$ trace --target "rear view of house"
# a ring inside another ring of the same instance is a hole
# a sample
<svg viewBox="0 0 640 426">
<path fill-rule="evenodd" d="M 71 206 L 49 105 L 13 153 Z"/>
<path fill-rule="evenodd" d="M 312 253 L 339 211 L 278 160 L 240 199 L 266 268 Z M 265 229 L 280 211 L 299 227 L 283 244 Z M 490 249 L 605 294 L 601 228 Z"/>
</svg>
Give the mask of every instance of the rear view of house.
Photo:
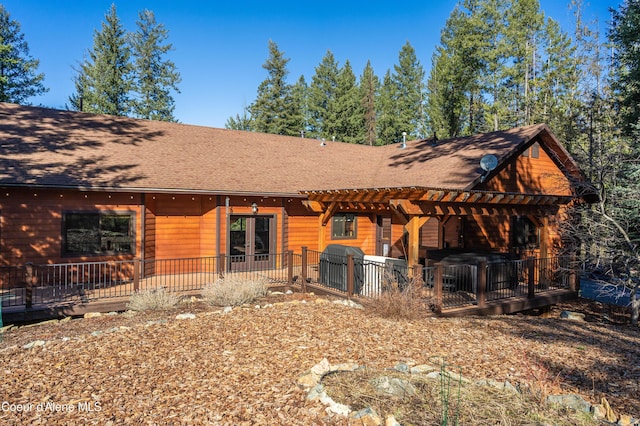
<svg viewBox="0 0 640 426">
<path fill-rule="evenodd" d="M 428 139 L 377 147 L 282 136 L 5 104 L 0 105 L 0 266 L 139 260 L 146 263 L 140 275 L 167 274 L 171 264 L 156 261 L 175 259 L 200 259 L 225 256 L 216 268 L 226 271 L 240 271 L 260 267 L 283 268 L 286 252 L 321 251 L 331 243 L 359 247 L 365 254 L 407 259 L 409 265 L 427 265 L 452 251 L 500 252 L 517 257 L 550 257 L 559 245 L 557 218 L 563 206 L 575 200 L 573 183 L 582 178 L 577 166 L 547 126 L 537 125 L 447 140 Z M 15 285 L 3 274 L 3 288 Z"/>
</svg>

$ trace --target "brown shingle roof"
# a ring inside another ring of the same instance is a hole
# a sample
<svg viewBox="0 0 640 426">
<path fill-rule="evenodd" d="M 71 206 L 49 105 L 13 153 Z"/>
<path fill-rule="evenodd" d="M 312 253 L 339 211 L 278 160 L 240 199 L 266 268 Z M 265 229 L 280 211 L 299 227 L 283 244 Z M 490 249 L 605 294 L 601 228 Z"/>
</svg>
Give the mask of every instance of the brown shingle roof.
<svg viewBox="0 0 640 426">
<path fill-rule="evenodd" d="M 419 186 L 423 187 L 470 188 L 481 174 L 479 160 L 483 155 L 491 153 L 504 160 L 541 132 L 550 133 L 546 126 L 539 125 L 442 141 L 412 141 L 402 150 L 398 144 L 379 147 L 331 142 L 322 147 L 318 140 L 91 114 L 0 103 L 0 185 L 34 185 L 38 186 L 156 191 L 199 191 L 215 193 L 297 194 L 302 190 Z"/>
</svg>

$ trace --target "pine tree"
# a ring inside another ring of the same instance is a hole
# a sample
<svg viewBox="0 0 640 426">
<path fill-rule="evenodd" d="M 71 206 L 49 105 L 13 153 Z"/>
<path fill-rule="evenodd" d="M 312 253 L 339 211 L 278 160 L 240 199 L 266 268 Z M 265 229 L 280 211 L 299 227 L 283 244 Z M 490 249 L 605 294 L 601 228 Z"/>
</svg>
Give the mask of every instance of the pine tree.
<svg viewBox="0 0 640 426">
<path fill-rule="evenodd" d="M 364 119 L 364 110 L 363 110 L 358 87 L 356 83 L 356 79 L 349 61 L 347 60 L 339 72 L 336 90 L 335 113 L 336 118 L 335 135 L 337 140 L 350 143 L 364 143 L 364 127 L 362 126 Z"/>
<path fill-rule="evenodd" d="M 364 130 L 364 142 L 369 145 L 377 145 L 376 122 L 377 118 L 376 109 L 377 100 L 379 89 L 379 82 L 378 78 L 375 74 L 370 61 L 368 61 L 360 78 L 359 85 L 360 99 L 363 112 L 363 119 L 362 126 Z"/>
<path fill-rule="evenodd" d="M 19 22 L 11 19 L 8 11 L 0 3 L 0 102 L 5 102 L 25 104 L 30 97 L 41 95 L 49 90 L 43 86 L 44 74 L 36 72 L 40 61 L 30 56 L 28 45 L 24 38 L 24 34 L 20 31 L 21 27 Z"/>
<path fill-rule="evenodd" d="M 390 69 L 384 75 L 378 99 L 377 140 L 379 145 L 383 145 L 395 143 L 402 140 L 402 125 L 400 121 L 400 116 L 398 102 L 399 91 L 392 77 Z"/>
<path fill-rule="evenodd" d="M 130 43 L 134 60 L 133 66 L 134 76 L 134 91 L 136 95 L 133 101 L 133 113 L 135 117 L 154 120 L 175 122 L 174 112 L 175 104 L 171 91 L 179 92 L 177 85 L 182 80 L 174 62 L 163 58 L 172 48 L 172 44 L 164 44 L 168 36 L 168 32 L 163 25 L 156 22 L 153 12 L 145 9 L 139 13 L 139 19 L 137 23 L 137 31 L 130 36 Z"/>
<path fill-rule="evenodd" d="M 285 82 L 288 74 L 287 65 L 289 59 L 284 57 L 284 53 L 280 51 L 276 43 L 269 39 L 269 57 L 262 66 L 268 72 L 268 77 L 259 85 L 256 101 L 249 107 L 253 123 L 252 127 L 254 131 L 266 133 L 288 135 L 295 135 L 299 133 L 299 129 L 291 127 L 291 120 L 296 113 L 294 109 L 291 87 Z"/>
<path fill-rule="evenodd" d="M 640 83 L 640 63 L 638 49 L 640 42 L 640 0 L 625 0 L 619 9 L 612 11 L 612 25 L 609 35 L 614 47 L 614 67 L 616 71 L 614 77 L 614 88 L 619 94 L 619 107 L 623 121 L 624 130 L 627 135 L 634 134 L 640 124 Z"/>
<path fill-rule="evenodd" d="M 316 69 L 309 88 L 310 137 L 318 138 L 331 139 L 336 136 L 336 92 L 338 84 L 338 80 L 339 68 L 332 52 L 329 49 Z"/>
<path fill-rule="evenodd" d="M 425 102 L 424 85 L 425 72 L 417 57 L 414 49 L 408 41 L 407 41 L 400 51 L 398 64 L 394 66 L 394 72 L 392 76 L 397 92 L 396 97 L 398 104 L 399 121 L 398 123 L 400 132 L 405 132 L 411 137 L 415 138 L 422 137 L 426 134 L 425 121 L 424 100 Z"/>
<path fill-rule="evenodd" d="M 131 107 L 130 92 L 132 88 L 132 71 L 130 61 L 131 52 L 126 39 L 126 33 L 117 15 L 116 6 L 112 5 L 99 31 L 94 31 L 94 46 L 87 54 L 87 58 L 82 62 L 75 78 L 76 93 L 71 96 L 69 100 L 73 109 L 88 112 L 124 116 L 130 115 Z"/>
<path fill-rule="evenodd" d="M 289 135 L 299 135 L 304 137 L 308 131 L 309 124 L 308 113 L 308 88 L 304 76 L 301 75 L 296 83 L 291 88 L 291 115 L 289 118 L 287 126 Z"/>
<path fill-rule="evenodd" d="M 225 128 L 235 130 L 253 131 L 252 122 L 248 107 L 244 107 L 243 110 L 242 115 L 238 114 L 234 117 L 229 117 L 225 123 Z"/>
</svg>

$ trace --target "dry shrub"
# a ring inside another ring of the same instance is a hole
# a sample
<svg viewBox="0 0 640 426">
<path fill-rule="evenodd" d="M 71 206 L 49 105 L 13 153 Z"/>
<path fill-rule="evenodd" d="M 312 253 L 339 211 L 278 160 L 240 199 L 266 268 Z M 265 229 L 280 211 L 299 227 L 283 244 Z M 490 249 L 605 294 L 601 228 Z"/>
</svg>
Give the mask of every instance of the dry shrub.
<svg viewBox="0 0 640 426">
<path fill-rule="evenodd" d="M 224 279 L 218 279 L 213 283 L 206 286 L 202 293 L 203 299 L 206 303 L 216 306 L 237 306 L 252 302 L 257 299 L 266 295 L 268 286 L 268 280 L 264 278 L 249 279 L 238 277 L 227 277 Z"/>
<path fill-rule="evenodd" d="M 127 309 L 135 311 L 160 310 L 165 310 L 173 308 L 180 302 L 181 298 L 177 294 L 168 292 L 163 287 L 139 291 L 131 295 L 129 303 L 127 305 Z"/>
<path fill-rule="evenodd" d="M 410 279 L 408 283 L 403 287 L 399 285 L 397 281 L 392 275 L 388 275 L 381 294 L 371 300 L 366 304 L 372 313 L 383 318 L 411 320 L 422 318 L 429 314 L 428 304 L 422 298 L 422 291 L 423 283 L 420 277 Z"/>
</svg>

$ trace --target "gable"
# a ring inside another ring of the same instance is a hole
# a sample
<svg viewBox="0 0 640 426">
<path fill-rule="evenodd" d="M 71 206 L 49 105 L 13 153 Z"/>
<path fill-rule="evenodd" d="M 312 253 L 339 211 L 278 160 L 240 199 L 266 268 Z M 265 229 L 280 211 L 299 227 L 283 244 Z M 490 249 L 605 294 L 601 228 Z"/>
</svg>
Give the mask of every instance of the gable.
<svg viewBox="0 0 640 426">
<path fill-rule="evenodd" d="M 526 148 L 502 165 L 501 169 L 492 177 L 480 185 L 475 189 L 502 192 L 537 194 L 572 195 L 572 184 L 564 171 L 559 168 L 545 148 L 536 140 L 533 144 L 528 144 Z"/>
</svg>

